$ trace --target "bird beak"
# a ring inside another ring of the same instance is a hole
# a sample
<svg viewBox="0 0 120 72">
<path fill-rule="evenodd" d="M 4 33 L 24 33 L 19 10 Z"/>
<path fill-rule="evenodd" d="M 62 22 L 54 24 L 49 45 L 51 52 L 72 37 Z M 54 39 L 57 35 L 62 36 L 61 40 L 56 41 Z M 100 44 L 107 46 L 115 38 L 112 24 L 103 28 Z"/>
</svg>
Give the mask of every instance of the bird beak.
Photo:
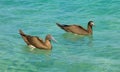
<svg viewBox="0 0 120 72">
<path fill-rule="evenodd" d="M 51 41 L 52 40 L 57 43 L 57 40 L 53 37 L 51 37 Z"/>
<path fill-rule="evenodd" d="M 94 25 L 96 24 L 92 23 L 93 26 L 96 26 Z"/>
</svg>

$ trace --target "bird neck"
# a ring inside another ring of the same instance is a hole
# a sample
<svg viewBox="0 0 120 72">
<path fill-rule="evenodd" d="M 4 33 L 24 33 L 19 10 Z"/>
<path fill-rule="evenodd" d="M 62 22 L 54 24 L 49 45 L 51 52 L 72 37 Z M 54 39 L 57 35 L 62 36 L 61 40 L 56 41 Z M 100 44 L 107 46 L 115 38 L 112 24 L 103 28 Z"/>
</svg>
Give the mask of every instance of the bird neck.
<svg viewBox="0 0 120 72">
<path fill-rule="evenodd" d="M 49 48 L 47 49 L 50 49 L 52 48 L 52 46 L 50 41 L 46 39 L 45 41 L 45 45 Z"/>
<path fill-rule="evenodd" d="M 91 34 L 92 34 L 92 26 L 88 25 L 88 33 Z"/>
</svg>

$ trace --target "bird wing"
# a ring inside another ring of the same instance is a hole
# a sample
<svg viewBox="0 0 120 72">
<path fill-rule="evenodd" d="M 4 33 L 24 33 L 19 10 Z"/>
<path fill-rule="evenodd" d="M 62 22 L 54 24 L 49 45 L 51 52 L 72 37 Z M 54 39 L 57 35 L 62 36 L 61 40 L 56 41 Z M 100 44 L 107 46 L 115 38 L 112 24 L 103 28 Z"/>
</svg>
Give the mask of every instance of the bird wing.
<svg viewBox="0 0 120 72">
<path fill-rule="evenodd" d="M 87 30 L 82 27 L 78 25 L 63 25 L 63 28 L 61 28 L 65 30 L 65 31 L 74 33 L 79 34 L 87 34 L 88 33 Z"/>
<path fill-rule="evenodd" d="M 76 25 L 71 25 L 71 27 L 70 25 L 68 29 L 73 33 L 80 34 L 87 34 L 88 33 L 87 30 L 80 26 Z"/>
<path fill-rule="evenodd" d="M 46 48 L 45 42 L 40 38 L 36 36 L 33 36 L 25 34 L 22 30 L 19 30 L 19 32 L 23 39 L 26 43 L 28 45 L 32 45 L 37 48 Z"/>
<path fill-rule="evenodd" d="M 32 37 L 28 38 L 28 42 L 29 41 L 31 45 L 35 46 L 37 48 L 45 48 L 46 46 L 44 41 L 38 37 L 36 36 L 30 36 Z"/>
<path fill-rule="evenodd" d="M 81 26 L 77 25 L 68 25 L 56 23 L 57 25 L 58 26 L 62 29 L 68 32 L 71 32 L 77 34 L 88 34 L 88 31 Z"/>
</svg>

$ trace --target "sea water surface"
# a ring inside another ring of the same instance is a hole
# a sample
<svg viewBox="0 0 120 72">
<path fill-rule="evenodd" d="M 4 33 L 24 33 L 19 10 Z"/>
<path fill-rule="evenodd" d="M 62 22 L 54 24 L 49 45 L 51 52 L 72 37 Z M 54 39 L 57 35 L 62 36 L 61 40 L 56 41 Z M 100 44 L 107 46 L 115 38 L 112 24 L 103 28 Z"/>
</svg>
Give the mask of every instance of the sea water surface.
<svg viewBox="0 0 120 72">
<path fill-rule="evenodd" d="M 120 6 L 120 0 L 0 0 L 0 72 L 120 72 L 120 9 L 119 4 Z M 53 46 L 52 50 L 33 49 L 35 50 L 31 51 L 30 49 L 25 43 L 20 36 L 18 30 L 21 29 L 27 34 L 37 36 L 43 39 L 44 39 L 47 34 L 50 34 L 59 42 L 57 43 L 52 42 L 52 46 Z M 58 27 L 57 27 L 55 23 L 57 22 L 63 24 L 75 24 L 83 26 L 85 28 L 87 28 L 87 24 L 90 20 L 94 21 L 95 25 L 95 27 L 93 27 L 93 35 L 91 36 L 84 36 L 76 35 L 69 33 L 67 33 Z"/>
</svg>

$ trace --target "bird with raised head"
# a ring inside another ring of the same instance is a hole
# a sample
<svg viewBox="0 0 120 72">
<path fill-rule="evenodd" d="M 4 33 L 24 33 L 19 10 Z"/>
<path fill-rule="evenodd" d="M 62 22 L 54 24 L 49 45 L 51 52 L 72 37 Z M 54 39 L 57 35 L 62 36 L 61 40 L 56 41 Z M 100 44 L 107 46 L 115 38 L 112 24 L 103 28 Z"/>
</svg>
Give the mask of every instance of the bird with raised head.
<svg viewBox="0 0 120 72">
<path fill-rule="evenodd" d="M 36 36 L 33 36 L 25 34 L 22 30 L 19 30 L 19 33 L 27 45 L 32 48 L 36 48 L 49 50 L 52 49 L 51 40 L 55 41 L 56 43 L 56 41 L 53 36 L 52 38 L 52 35 L 48 34 L 45 39 L 45 41 L 44 41 L 40 38 Z"/>
<path fill-rule="evenodd" d="M 67 25 L 56 23 L 57 25 L 58 26 L 62 29 L 66 31 L 67 32 L 69 32 L 80 35 L 91 35 L 93 33 L 92 28 L 93 25 L 94 27 L 94 22 L 93 21 L 89 21 L 88 24 L 87 29 L 86 29 L 79 25 L 74 24 L 72 25 Z"/>
</svg>

